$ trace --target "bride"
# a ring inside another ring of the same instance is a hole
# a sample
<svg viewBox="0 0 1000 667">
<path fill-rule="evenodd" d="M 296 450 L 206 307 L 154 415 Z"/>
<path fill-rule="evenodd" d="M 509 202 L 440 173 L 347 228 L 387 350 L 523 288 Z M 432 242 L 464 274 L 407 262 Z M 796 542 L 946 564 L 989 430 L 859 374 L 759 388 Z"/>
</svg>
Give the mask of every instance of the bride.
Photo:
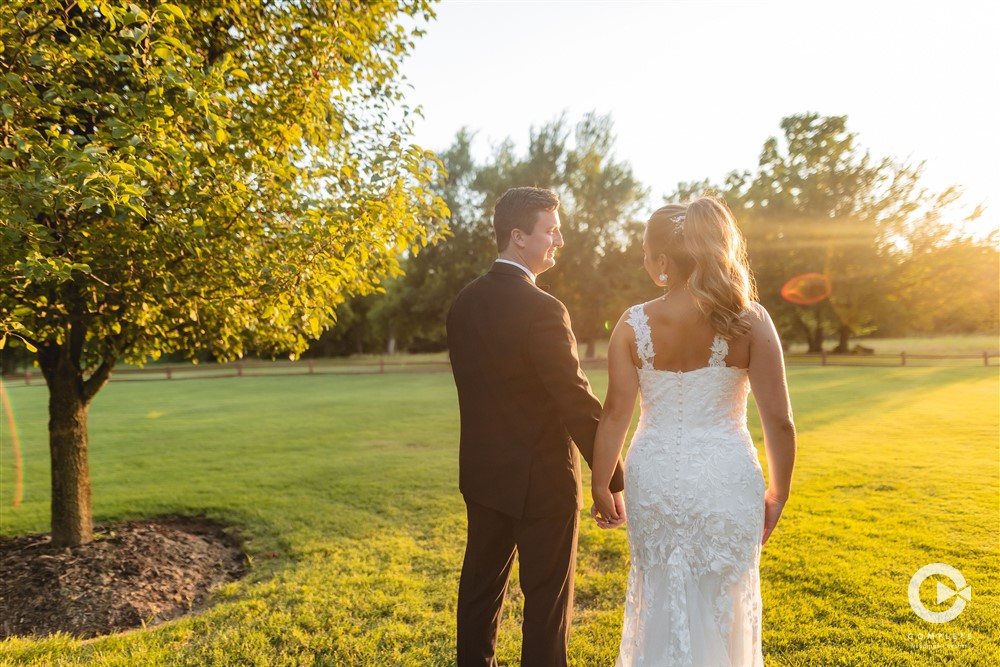
<svg viewBox="0 0 1000 667">
<path fill-rule="evenodd" d="M 613 527 L 623 522 L 607 489 L 633 415 L 636 395 L 640 397 L 641 417 L 627 454 L 625 470 L 625 508 L 631 561 L 618 666 L 762 666 L 759 562 L 761 547 L 775 528 L 789 494 L 795 447 L 795 434 L 778 334 L 766 310 L 756 302 L 743 241 L 730 210 L 718 200 L 704 196 L 687 205 L 670 204 L 657 210 L 648 221 L 644 235 L 645 268 L 656 285 L 666 288 L 664 297 L 626 310 L 614 331 L 609 346 L 609 388 L 595 442 L 593 474 L 594 517 L 602 527 Z M 745 422 L 748 391 L 752 390 L 763 427 L 769 482 L 766 490 L 756 451 Z"/>
</svg>

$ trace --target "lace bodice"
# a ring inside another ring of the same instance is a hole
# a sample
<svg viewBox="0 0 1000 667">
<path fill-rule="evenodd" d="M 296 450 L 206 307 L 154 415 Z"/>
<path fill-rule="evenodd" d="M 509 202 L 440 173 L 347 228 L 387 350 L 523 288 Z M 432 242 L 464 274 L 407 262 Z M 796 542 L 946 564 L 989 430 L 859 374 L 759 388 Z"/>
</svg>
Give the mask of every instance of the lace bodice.
<svg viewBox="0 0 1000 667">
<path fill-rule="evenodd" d="M 637 351 L 642 366 L 639 371 L 641 414 L 639 429 L 646 429 L 652 426 L 665 427 L 670 424 L 683 425 L 685 431 L 693 435 L 705 430 L 728 432 L 746 430 L 746 405 L 749 387 L 746 369 L 726 366 L 725 360 L 729 350 L 727 341 L 717 334 L 711 346 L 708 366 L 690 371 L 676 371 L 658 370 L 653 367 L 654 354 L 649 323 L 643 305 L 637 305 L 630 309 L 627 321 L 635 332 Z"/>
<path fill-rule="evenodd" d="M 634 330 L 639 361 L 640 420 L 626 458 L 625 491 L 631 561 L 624 626 L 619 665 L 762 664 L 760 650 L 760 602 L 758 567 L 763 518 L 763 476 L 746 423 L 746 406 L 749 388 L 747 369 L 726 366 L 728 343 L 718 335 L 712 342 L 707 366 L 691 371 L 656 370 L 653 365 L 654 353 L 649 321 L 642 304 L 630 309 L 626 321 Z"/>
<path fill-rule="evenodd" d="M 635 334 L 638 354 L 643 370 L 656 370 L 653 365 L 654 353 L 650 327 L 644 304 L 639 304 L 629 309 L 629 314 L 626 320 L 633 330 Z M 729 354 L 728 342 L 716 333 L 711 346 L 708 367 L 713 368 L 726 367 L 725 359 Z M 668 373 L 684 373 L 677 371 L 661 371 Z"/>
</svg>

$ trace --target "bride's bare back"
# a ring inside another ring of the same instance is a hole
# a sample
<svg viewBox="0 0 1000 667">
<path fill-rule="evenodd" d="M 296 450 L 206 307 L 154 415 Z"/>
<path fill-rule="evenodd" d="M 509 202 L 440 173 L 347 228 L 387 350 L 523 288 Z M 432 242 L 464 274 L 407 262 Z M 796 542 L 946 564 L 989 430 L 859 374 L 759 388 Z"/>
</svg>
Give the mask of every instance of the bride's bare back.
<svg viewBox="0 0 1000 667">
<path fill-rule="evenodd" d="M 655 351 L 654 368 L 658 370 L 678 372 L 687 372 L 707 366 L 709 354 L 716 332 L 698 308 L 689 292 L 683 289 L 669 293 L 664 297 L 644 304 L 644 309 L 650 324 L 653 346 Z M 747 368 L 750 362 L 750 343 L 751 335 L 747 334 L 728 341 L 729 353 L 726 358 L 726 365 Z M 635 367 L 641 366 L 633 344 L 630 348 Z"/>
</svg>

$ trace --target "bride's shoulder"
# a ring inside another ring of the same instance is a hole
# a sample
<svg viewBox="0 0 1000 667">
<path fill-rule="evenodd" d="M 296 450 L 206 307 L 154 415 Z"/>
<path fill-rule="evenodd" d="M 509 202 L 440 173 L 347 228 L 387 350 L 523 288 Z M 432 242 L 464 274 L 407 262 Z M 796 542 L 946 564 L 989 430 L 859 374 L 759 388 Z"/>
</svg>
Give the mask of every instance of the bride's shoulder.
<svg viewBox="0 0 1000 667">
<path fill-rule="evenodd" d="M 660 300 L 656 299 L 646 302 L 635 304 L 626 309 L 621 316 L 620 321 L 627 323 L 633 327 L 643 325 L 648 326 L 651 320 L 656 318 L 658 315 L 656 308 Z"/>
<path fill-rule="evenodd" d="M 752 322 L 759 321 L 769 320 L 770 316 L 764 306 L 758 302 L 754 301 L 749 301 L 743 311 L 741 315 Z"/>
<path fill-rule="evenodd" d="M 645 309 L 648 302 L 631 305 L 623 312 L 614 328 L 612 338 L 616 332 L 626 337 L 634 340 L 636 334 L 636 330 L 644 327 L 648 327 L 649 319 Z"/>
<path fill-rule="evenodd" d="M 771 317 L 766 308 L 758 302 L 750 301 L 741 316 L 750 323 L 752 335 L 758 336 L 771 334 L 774 330 L 775 326 Z"/>
<path fill-rule="evenodd" d="M 636 311 L 645 311 L 649 307 L 654 305 L 661 300 L 660 298 L 638 303 L 631 306 L 624 312 L 629 313 Z"/>
<path fill-rule="evenodd" d="M 620 320 L 630 322 L 646 317 L 646 311 L 645 309 L 649 302 L 645 302 L 629 306 L 622 314 Z"/>
</svg>

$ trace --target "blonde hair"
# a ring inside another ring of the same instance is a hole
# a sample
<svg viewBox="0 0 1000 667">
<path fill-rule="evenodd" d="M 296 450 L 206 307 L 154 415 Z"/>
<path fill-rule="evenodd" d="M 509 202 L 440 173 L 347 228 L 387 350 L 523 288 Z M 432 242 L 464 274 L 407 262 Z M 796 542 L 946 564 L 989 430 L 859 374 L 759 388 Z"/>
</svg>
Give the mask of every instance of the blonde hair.
<svg viewBox="0 0 1000 667">
<path fill-rule="evenodd" d="M 680 274 L 672 277 L 681 280 L 687 279 L 688 288 L 697 306 L 716 332 L 724 338 L 731 340 L 750 331 L 750 323 L 741 316 L 757 294 L 747 258 L 745 242 L 732 213 L 725 203 L 712 197 L 702 196 L 687 204 L 668 204 L 654 212 L 647 223 L 647 244 L 652 255 L 664 254 L 673 260 Z"/>
</svg>

